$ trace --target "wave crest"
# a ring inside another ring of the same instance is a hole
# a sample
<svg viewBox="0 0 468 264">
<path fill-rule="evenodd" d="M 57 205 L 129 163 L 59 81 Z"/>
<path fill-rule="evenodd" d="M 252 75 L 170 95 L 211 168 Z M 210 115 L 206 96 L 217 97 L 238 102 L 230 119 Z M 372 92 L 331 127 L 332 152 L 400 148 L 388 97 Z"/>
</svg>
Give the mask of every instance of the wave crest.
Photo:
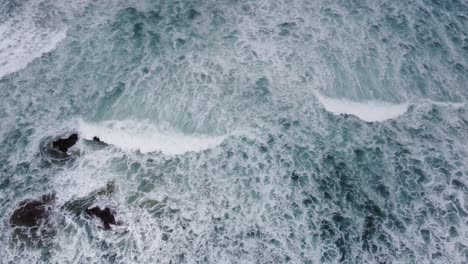
<svg viewBox="0 0 468 264">
<path fill-rule="evenodd" d="M 370 122 L 374 122 L 383 121 L 395 118 L 407 112 L 409 105 L 408 103 L 394 104 L 386 102 L 378 101 L 374 101 L 356 102 L 344 99 L 337 99 L 326 97 L 318 93 L 314 93 L 323 107 L 329 112 L 336 114 L 348 114 L 353 115 L 365 121 Z"/>
<path fill-rule="evenodd" d="M 160 151 L 164 154 L 173 155 L 182 154 L 193 151 L 197 152 L 216 147 L 222 143 L 226 136 L 187 135 L 176 131 L 161 130 L 156 126 L 147 122 L 141 121 L 138 122 L 129 120 L 123 121 L 112 120 L 99 123 L 90 123 L 83 121 L 79 121 L 79 130 L 82 137 L 90 140 L 95 136 L 99 137 L 102 141 L 113 145 L 125 150 L 133 151 L 138 150 L 143 153 L 156 152 Z"/>
</svg>

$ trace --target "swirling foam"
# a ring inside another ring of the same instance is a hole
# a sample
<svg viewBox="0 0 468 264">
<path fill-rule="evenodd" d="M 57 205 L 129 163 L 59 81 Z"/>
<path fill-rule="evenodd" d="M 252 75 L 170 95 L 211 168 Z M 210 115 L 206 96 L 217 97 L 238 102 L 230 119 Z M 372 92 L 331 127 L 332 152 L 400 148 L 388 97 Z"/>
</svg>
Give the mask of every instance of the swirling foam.
<svg viewBox="0 0 468 264">
<path fill-rule="evenodd" d="M 172 155 L 182 154 L 193 151 L 197 152 L 216 147 L 222 143 L 226 136 L 187 135 L 176 131 L 161 130 L 156 126 L 147 122 L 125 121 L 112 120 L 99 123 L 90 123 L 82 121 L 79 122 L 79 130 L 82 137 L 90 140 L 95 136 L 99 137 L 101 141 L 111 144 L 125 150 L 131 151 L 138 150 L 143 153 L 157 152 L 159 151 L 165 154 Z"/>
</svg>

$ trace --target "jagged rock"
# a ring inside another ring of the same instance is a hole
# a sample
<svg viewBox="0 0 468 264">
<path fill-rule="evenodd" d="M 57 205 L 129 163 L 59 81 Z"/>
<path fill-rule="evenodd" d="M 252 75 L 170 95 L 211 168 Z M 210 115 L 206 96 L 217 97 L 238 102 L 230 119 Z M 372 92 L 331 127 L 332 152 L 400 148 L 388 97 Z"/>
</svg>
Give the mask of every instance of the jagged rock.
<svg viewBox="0 0 468 264">
<path fill-rule="evenodd" d="M 40 200 L 29 199 L 21 202 L 16 210 L 12 214 L 10 221 L 10 225 L 13 227 L 37 227 L 42 224 L 47 222 L 48 220 L 51 208 L 51 204 L 55 201 L 55 194 L 43 195 Z"/>
<path fill-rule="evenodd" d="M 98 217 L 101 221 L 103 223 L 104 227 L 105 230 L 109 230 L 111 229 L 110 225 L 116 225 L 117 223 L 115 219 L 114 213 L 112 212 L 110 208 L 106 207 L 103 210 L 96 206 L 97 207 L 90 208 L 85 210 L 85 211 L 88 215 Z"/>
<path fill-rule="evenodd" d="M 77 134 L 75 133 L 73 134 L 72 134 L 67 138 L 63 139 L 59 139 L 53 142 L 52 145 L 53 148 L 63 153 L 67 153 L 68 149 L 73 146 L 75 145 L 78 140 L 79 139 Z"/>
</svg>

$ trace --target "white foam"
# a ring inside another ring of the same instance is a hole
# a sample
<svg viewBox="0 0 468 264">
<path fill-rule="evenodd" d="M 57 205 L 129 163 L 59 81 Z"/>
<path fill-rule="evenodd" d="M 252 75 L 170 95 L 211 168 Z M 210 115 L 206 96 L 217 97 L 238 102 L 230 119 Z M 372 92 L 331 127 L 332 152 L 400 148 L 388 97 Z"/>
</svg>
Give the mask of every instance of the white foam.
<svg viewBox="0 0 468 264">
<path fill-rule="evenodd" d="M 353 115 L 363 120 L 368 122 L 383 121 L 395 118 L 405 113 L 408 109 L 409 103 L 395 104 L 379 101 L 373 101 L 357 102 L 344 99 L 335 99 L 324 96 L 316 92 L 315 94 L 320 102 L 326 110 L 334 114 L 348 114 Z"/>
<path fill-rule="evenodd" d="M 187 135 L 176 131 L 162 130 L 156 126 L 147 122 L 125 121 L 119 121 L 113 120 L 99 123 L 90 123 L 82 121 L 79 122 L 79 130 L 82 137 L 90 140 L 95 136 L 99 137 L 101 141 L 111 144 L 125 150 L 133 151 L 138 150 L 143 153 L 155 152 L 160 151 L 165 154 L 172 155 L 183 154 L 192 151 L 200 151 L 216 147 L 222 143 L 226 136 Z"/>
<path fill-rule="evenodd" d="M 18 19 L 10 20 L 0 26 L 0 78 L 24 68 L 35 59 L 39 57 L 43 54 L 54 50 L 59 42 L 65 38 L 67 30 L 64 28 L 57 28 L 55 29 L 35 26 L 35 24 L 29 16 L 33 16 L 30 14 L 27 16 L 21 17 Z"/>
</svg>

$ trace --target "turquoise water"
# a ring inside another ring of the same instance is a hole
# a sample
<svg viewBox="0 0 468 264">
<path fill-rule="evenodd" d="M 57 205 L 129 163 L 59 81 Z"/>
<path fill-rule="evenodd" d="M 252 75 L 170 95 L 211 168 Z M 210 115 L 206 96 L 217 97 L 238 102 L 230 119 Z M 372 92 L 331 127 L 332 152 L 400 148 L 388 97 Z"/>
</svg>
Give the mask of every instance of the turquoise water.
<svg viewBox="0 0 468 264">
<path fill-rule="evenodd" d="M 0 0 L 0 249 L 0 263 L 468 263 L 468 3 L 464 1 L 338 1 L 192 1 L 70 1 L 62 4 L 44 0 L 15 1 Z M 20 201 L 55 191 L 58 198 L 52 209 L 53 234 L 34 244 L 16 240 L 8 219 Z M 64 209 L 64 205 L 91 194 L 113 181 L 117 190 L 109 196 L 96 196 L 93 205 L 112 207 L 123 224 L 108 232 L 99 228 L 100 222 Z M 52 138 L 78 132 L 81 138 L 68 161 L 54 161 L 43 149 Z M 95 136 L 112 145 L 100 148 L 87 140 Z"/>
</svg>

